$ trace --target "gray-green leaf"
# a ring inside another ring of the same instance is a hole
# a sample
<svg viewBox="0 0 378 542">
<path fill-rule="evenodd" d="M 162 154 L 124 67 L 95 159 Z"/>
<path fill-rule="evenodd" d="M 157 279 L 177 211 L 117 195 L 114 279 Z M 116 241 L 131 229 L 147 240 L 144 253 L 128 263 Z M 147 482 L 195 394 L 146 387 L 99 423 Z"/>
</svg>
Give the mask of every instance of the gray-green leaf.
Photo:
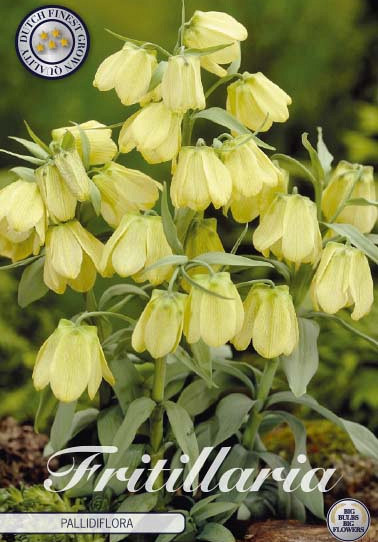
<svg viewBox="0 0 378 542">
<path fill-rule="evenodd" d="M 294 395 L 298 397 L 306 393 L 307 386 L 316 372 L 319 364 L 319 358 L 317 345 L 317 341 L 319 333 L 319 327 L 317 323 L 312 320 L 302 318 L 298 318 L 299 332 L 299 341 L 297 346 L 290 356 L 281 356 L 282 365 L 290 387 Z"/>
<path fill-rule="evenodd" d="M 35 261 L 25 268 L 21 277 L 18 288 L 18 305 L 23 308 L 37 300 L 41 299 L 49 290 L 45 284 L 43 279 L 44 257 L 42 257 Z"/>
<path fill-rule="evenodd" d="M 150 417 L 156 405 L 156 403 L 151 399 L 147 397 L 141 397 L 136 399 L 129 405 L 123 422 L 116 434 L 112 445 L 118 447 L 118 453 L 112 454 L 109 458 L 107 466 L 109 468 L 118 468 L 123 455 L 132 443 L 140 426 Z"/>
</svg>

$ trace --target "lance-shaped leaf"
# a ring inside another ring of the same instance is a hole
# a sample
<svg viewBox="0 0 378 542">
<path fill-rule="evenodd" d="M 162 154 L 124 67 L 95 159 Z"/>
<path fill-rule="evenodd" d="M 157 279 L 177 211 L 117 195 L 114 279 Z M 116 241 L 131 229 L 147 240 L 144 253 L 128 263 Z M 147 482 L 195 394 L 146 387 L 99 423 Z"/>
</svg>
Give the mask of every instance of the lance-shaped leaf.
<svg viewBox="0 0 378 542">
<path fill-rule="evenodd" d="M 25 181 L 30 182 L 35 182 L 35 178 L 34 171 L 32 168 L 23 167 L 19 167 L 10 168 L 12 169 L 10 171 L 14 172 L 18 177 Z"/>
<path fill-rule="evenodd" d="M 299 341 L 297 346 L 293 352 L 288 356 L 281 356 L 282 366 L 287 377 L 290 388 L 296 397 L 306 394 L 307 386 L 318 369 L 319 361 L 319 357 L 317 345 L 317 341 L 319 333 L 319 327 L 317 323 L 312 320 L 302 318 L 298 318 L 299 332 Z"/>
<path fill-rule="evenodd" d="M 203 118 L 209 120 L 217 124 L 225 127 L 238 134 L 243 135 L 251 135 L 256 143 L 261 147 L 266 149 L 275 150 L 274 147 L 267 144 L 251 133 L 251 131 L 247 128 L 235 117 L 230 113 L 223 109 L 218 107 L 213 107 L 196 113 L 193 116 L 194 119 Z"/>
<path fill-rule="evenodd" d="M 20 267 L 22 267 L 31 263 L 40 258 L 39 254 L 38 256 L 33 256 L 13 263 L 8 265 L 0 266 L 0 271 L 5 271 L 13 269 Z"/>
<path fill-rule="evenodd" d="M 161 82 L 164 74 L 167 67 L 168 63 L 167 61 L 161 61 L 155 69 L 152 75 L 150 83 L 148 90 L 148 92 L 150 92 L 156 88 Z"/>
<path fill-rule="evenodd" d="M 312 145 L 308 139 L 308 134 L 304 133 L 302 136 L 302 143 L 304 147 L 305 147 L 309 154 L 313 170 L 315 174 L 317 181 L 322 183 L 324 181 L 325 173 L 317 152 Z"/>
<path fill-rule="evenodd" d="M 164 183 L 163 194 L 162 192 L 161 209 L 163 226 L 164 232 L 168 242 L 174 253 L 180 255 L 184 254 L 183 247 L 178 237 L 177 229 L 171 214 L 168 203 L 168 192 L 166 183 Z"/>
<path fill-rule="evenodd" d="M 324 141 L 323 136 L 323 132 L 321 127 L 318 127 L 317 153 L 321 164 L 326 175 L 331 171 L 331 167 L 334 157 L 329 151 Z"/>
<path fill-rule="evenodd" d="M 45 259 L 44 257 L 38 259 L 25 268 L 21 277 L 18 288 L 18 305 L 23 308 L 37 300 L 41 299 L 49 290 L 45 284 L 43 278 L 43 271 Z"/>
<path fill-rule="evenodd" d="M 256 260 L 242 256 L 229 253 L 219 252 L 208 252 L 195 257 L 195 261 L 204 262 L 210 265 L 224 265 L 229 266 L 252 267 L 268 267 L 273 268 L 272 264 L 266 261 Z"/>
<path fill-rule="evenodd" d="M 21 138 L 13 136 L 9 136 L 9 139 L 11 139 L 19 143 L 23 146 L 35 157 L 42 160 L 46 160 L 49 156 L 49 154 L 37 144 L 31 141 Z"/>
<path fill-rule="evenodd" d="M 189 56 L 196 56 L 200 57 L 203 56 L 207 56 L 231 46 L 232 42 L 227 44 L 220 44 L 215 46 L 211 46 L 206 48 L 201 49 L 197 48 L 189 48 L 184 50 L 184 55 Z"/>
<path fill-rule="evenodd" d="M 189 468 L 192 468 L 199 455 L 199 450 L 197 440 L 194 429 L 193 423 L 187 411 L 180 405 L 171 401 L 166 401 L 164 404 L 172 430 L 178 445 L 185 454 L 189 456 Z"/>
<path fill-rule="evenodd" d="M 108 468 L 118 468 L 124 454 L 132 443 L 140 426 L 147 420 L 149 419 L 156 405 L 156 403 L 151 399 L 147 397 L 141 397 L 136 399 L 129 405 L 123 422 L 116 434 L 112 445 L 118 447 L 118 453 L 110 455 L 107 465 Z"/>
<path fill-rule="evenodd" d="M 9 151 L 5 149 L 0 149 L 0 152 L 2 152 L 6 154 L 20 159 L 36 165 L 42 165 L 45 161 L 45 160 L 32 156 L 27 155 L 23 155 Z"/>
<path fill-rule="evenodd" d="M 378 207 L 378 201 L 371 200 L 364 198 L 360 197 L 362 198 L 354 198 L 347 200 L 348 201 L 344 204 L 348 206 L 350 205 L 363 206 L 373 206 Z"/>
</svg>

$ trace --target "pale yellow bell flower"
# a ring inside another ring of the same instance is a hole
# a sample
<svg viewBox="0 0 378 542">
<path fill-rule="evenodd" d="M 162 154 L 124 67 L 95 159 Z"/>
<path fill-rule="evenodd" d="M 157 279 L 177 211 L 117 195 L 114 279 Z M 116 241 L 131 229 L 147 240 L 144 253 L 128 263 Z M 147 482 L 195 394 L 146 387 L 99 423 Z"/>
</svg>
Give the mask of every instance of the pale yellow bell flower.
<svg viewBox="0 0 378 542">
<path fill-rule="evenodd" d="M 170 353 L 175 351 L 181 340 L 183 328 L 185 306 L 188 295 L 180 293 L 154 289 L 151 298 L 147 304 L 138 321 L 132 335 L 132 346 L 136 352 L 140 353 L 147 350 L 153 358 L 157 359 L 165 356 Z"/>
<path fill-rule="evenodd" d="M 155 204 L 159 196 L 159 192 L 162 188 L 162 185 L 147 175 L 140 171 L 128 168 L 114 162 L 108 162 L 101 171 L 92 178 L 93 181 L 101 193 L 101 213 L 106 222 L 114 228 L 118 226 L 121 220 L 126 213 L 136 213 L 141 210 L 147 210 L 152 208 Z"/>
<path fill-rule="evenodd" d="M 240 41 L 244 41 L 248 37 L 248 33 L 245 27 L 230 15 L 226 13 L 214 11 L 204 12 L 197 9 L 188 24 L 186 25 L 184 33 L 184 45 L 189 48 L 202 49 L 222 45 L 229 44 L 229 46 L 221 50 L 206 56 L 201 57 L 201 64 L 203 68 L 221 77 L 227 75 L 227 71 L 219 65 L 228 64 L 238 59 L 240 55 Z"/>
<path fill-rule="evenodd" d="M 44 269 L 44 281 L 47 287 L 59 294 L 63 294 L 65 292 L 67 285 L 77 292 L 88 292 L 93 286 L 96 279 L 96 271 L 99 271 L 104 246 L 76 220 L 65 223 L 50 227 L 47 233 L 46 240 L 46 253 Z"/>
<path fill-rule="evenodd" d="M 299 337 L 298 323 L 292 299 L 288 286 L 284 285 L 273 287 L 261 284 L 256 284 L 251 289 L 244 303 L 245 316 L 243 326 L 241 330 L 232 341 L 237 350 L 245 350 L 252 340 L 254 349 L 263 357 L 270 359 L 282 355 L 290 355 L 297 345 Z"/>
<path fill-rule="evenodd" d="M 370 312 L 374 299 L 373 282 L 369 265 L 367 258 L 363 252 L 356 248 L 333 242 L 329 242 L 324 249 L 321 260 L 311 285 L 311 291 L 314 307 L 329 314 L 334 314 L 344 307 L 354 306 L 351 316 L 352 320 L 358 320 Z"/>
<path fill-rule="evenodd" d="M 217 232 L 217 220 L 214 218 L 203 218 L 205 219 L 196 218 L 192 222 L 189 228 L 185 239 L 184 250 L 189 259 L 194 259 L 198 256 L 210 252 L 224 252 L 224 248 L 221 240 Z M 188 270 L 188 274 L 192 275 L 200 273 L 208 273 L 208 269 L 203 266 L 196 266 Z M 219 270 L 220 266 L 216 265 L 212 266 L 214 270 Z M 185 289 L 189 289 L 186 286 Z"/>
<path fill-rule="evenodd" d="M 266 155 L 249 136 L 242 135 L 230 140 L 226 140 L 222 146 L 220 156 L 223 162 L 229 171 L 232 181 L 232 200 L 238 200 L 252 197 L 258 195 L 262 190 L 264 186 L 273 187 L 277 186 L 279 175 L 278 169 Z"/>
<path fill-rule="evenodd" d="M 164 73 L 162 81 L 162 95 L 163 101 L 167 108 L 174 112 L 184 114 L 188 109 L 199 110 L 206 108 L 206 102 L 201 77 L 201 67 L 199 57 L 193 56 L 176 55 L 169 58 L 167 67 Z"/>
<path fill-rule="evenodd" d="M 148 280 L 151 284 L 156 285 L 160 284 L 169 278 L 172 272 L 172 267 L 168 265 L 145 271 L 160 259 L 172 255 L 172 251 L 166 239 L 163 228 L 161 216 L 126 214 L 105 246 L 101 266 L 101 272 L 104 277 L 109 277 L 116 273 L 122 277 L 131 277 L 137 282 L 143 282 Z"/>
<path fill-rule="evenodd" d="M 207 345 L 214 347 L 220 347 L 232 339 L 240 330 L 243 324 L 244 314 L 243 304 L 236 288 L 227 272 L 221 272 L 213 274 L 199 274 L 192 277 L 199 285 L 213 294 L 207 292 L 193 285 L 191 289 L 186 307 L 184 325 L 184 334 L 189 344 L 195 343 L 202 339 Z"/>
<path fill-rule="evenodd" d="M 103 378 L 111 385 L 115 385 L 115 379 L 107 364 L 97 333 L 97 326 L 77 325 L 68 320 L 61 319 L 57 328 L 41 347 L 38 353 L 33 373 L 33 384 L 38 391 L 43 389 L 50 384 L 52 392 L 59 401 L 66 402 L 72 402 L 79 399 L 87 387 L 90 399 L 94 399 Z"/>
<path fill-rule="evenodd" d="M 46 213 L 44 203 L 39 188 L 35 182 L 29 182 L 22 180 L 18 180 L 9 184 L 0 190 L 0 222 L 5 221 L 5 228 L 10 231 L 16 234 L 26 234 L 27 238 L 33 230 L 37 231 L 42 241 L 44 240 L 44 236 L 46 220 Z"/>
<path fill-rule="evenodd" d="M 78 152 L 75 148 L 71 150 L 64 150 L 62 149 L 54 155 L 54 162 L 61 176 L 71 192 L 79 202 L 83 202 L 90 199 L 90 180 Z"/>
<path fill-rule="evenodd" d="M 228 86 L 227 110 L 246 126 L 255 131 L 265 132 L 272 126 L 273 122 L 286 122 L 289 117 L 288 105 L 292 103 L 290 96 L 285 93 L 280 87 L 268 79 L 265 75 L 260 72 L 253 74 L 245 72 L 242 79 L 240 79 Z"/>
<path fill-rule="evenodd" d="M 269 256 L 270 250 L 278 259 L 283 259 L 298 265 L 302 263 L 315 263 L 321 254 L 322 246 L 322 241 L 317 218 L 316 204 L 307 197 L 298 194 L 284 195 L 279 194 L 275 198 L 264 215 L 260 218 L 260 223 L 253 235 L 253 241 L 255 248 L 265 256 Z"/>
<path fill-rule="evenodd" d="M 151 164 L 159 163 L 173 160 L 177 155 L 181 146 L 181 131 L 182 115 L 173 112 L 165 106 L 163 102 L 151 103 L 144 107 L 126 121 L 121 130 L 119 137 L 119 143 L 120 151 L 126 153 L 131 151 L 135 146 L 147 162 Z"/>
<path fill-rule="evenodd" d="M 138 103 L 148 92 L 153 72 L 157 65 L 156 55 L 156 51 L 144 49 L 128 42 L 127 41 L 121 50 L 106 58 L 100 65 L 96 73 L 93 85 L 101 91 L 107 91 L 114 88 L 123 105 L 130 105 Z"/>
<path fill-rule="evenodd" d="M 101 165 L 113 159 L 117 152 L 117 145 L 112 139 L 112 130 L 108 128 L 105 125 L 93 120 L 77 125 L 54 129 L 52 132 L 53 141 L 60 143 L 62 140 L 66 132 L 68 131 L 74 136 L 76 147 L 81 158 L 83 158 L 82 147 L 82 138 L 81 133 L 83 131 L 89 142 L 89 165 Z"/>
<path fill-rule="evenodd" d="M 288 173 L 284 170 L 276 166 L 278 174 L 278 182 L 276 186 L 272 186 L 265 184 L 260 192 L 255 196 L 253 196 L 237 199 L 232 198 L 231 201 L 225 209 L 226 213 L 230 207 L 234 220 L 240 223 L 247 223 L 253 221 L 256 217 L 264 215 L 277 194 L 283 193 L 287 193 L 289 177 Z"/>
<path fill-rule="evenodd" d="M 199 211 L 206 209 L 212 203 L 216 209 L 227 204 L 231 196 L 232 190 L 232 180 L 229 171 L 219 158 L 213 148 L 205 146 L 182 147 L 179 154 L 178 163 L 173 176 L 170 191 L 173 204 L 177 208 L 188 207 L 194 210 Z"/>
<path fill-rule="evenodd" d="M 47 209 L 49 218 L 54 222 L 64 222 L 73 219 L 75 215 L 77 200 L 71 192 L 61 176 L 57 167 L 52 163 L 48 163 L 35 170 L 35 175 L 37 183 L 39 187 L 42 198 Z"/>
<path fill-rule="evenodd" d="M 367 233 L 371 232 L 376 223 L 378 215 L 378 210 L 375 206 L 348 205 L 341 209 L 348 199 L 362 198 L 375 201 L 376 199 L 376 190 L 373 167 L 369 166 L 362 166 L 358 164 L 352 164 L 345 161 L 341 161 L 336 168 L 322 196 L 322 210 L 326 219 L 334 221 L 338 223 L 347 223 L 353 225 L 362 233 Z"/>
<path fill-rule="evenodd" d="M 32 255 L 38 255 L 41 247 L 44 243 L 36 232 L 33 230 L 24 234 L 17 233 L 9 229 L 5 221 L 3 219 L 0 223 L 0 255 L 11 259 L 13 263 L 24 259 Z"/>
</svg>

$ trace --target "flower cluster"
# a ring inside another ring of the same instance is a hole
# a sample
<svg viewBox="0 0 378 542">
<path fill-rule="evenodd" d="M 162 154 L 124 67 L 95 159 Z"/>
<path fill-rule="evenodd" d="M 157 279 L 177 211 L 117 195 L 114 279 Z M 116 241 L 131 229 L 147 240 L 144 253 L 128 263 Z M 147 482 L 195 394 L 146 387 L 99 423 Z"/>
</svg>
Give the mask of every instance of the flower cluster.
<svg viewBox="0 0 378 542">
<path fill-rule="evenodd" d="M 52 142 L 47 146 L 31 132 L 33 141 L 24 144 L 34 151 L 35 169 L 15 168 L 18 178 L 0 191 L 0 254 L 18 263 L 31 255 L 44 257 L 43 280 L 49 289 L 62 295 L 68 286 L 81 293 L 92 290 L 98 273 L 103 277 L 129 277 L 149 290 L 150 285 L 155 288 L 132 330 L 131 346 L 138 355 L 146 351 L 156 360 L 176 350 L 184 335 L 187 346 L 201 342 L 213 348 L 231 342 L 237 350 L 245 350 L 251 342 L 257 354 L 267 359 L 291 355 L 298 345 L 299 331 L 296 311 L 302 299 L 295 290 L 299 271 L 306 270 L 307 291 L 311 290 L 314 308 L 332 314 L 354 304 L 352 318 L 357 320 L 369 312 L 373 299 L 373 286 L 367 257 L 361 249 L 351 246 L 342 235 L 332 240 L 332 224 L 350 224 L 362 234 L 371 232 L 376 222 L 375 189 L 372 167 L 341 162 L 334 170 L 326 186 L 326 171 L 316 179 L 316 201 L 289 188 L 289 177 L 278 158 L 270 158 L 256 132 L 267 132 L 274 123 L 287 122 L 291 97 L 261 72 L 240 74 L 233 68 L 240 58 L 240 43 L 248 37 L 246 28 L 226 13 L 197 11 L 181 30 L 181 42 L 172 54 L 155 45 L 126 39 L 123 48 L 103 61 L 94 77 L 94 86 L 101 91 L 115 90 L 123 106 L 140 105 L 122 125 L 117 144 L 112 140 L 112 129 L 94 121 L 52 130 Z M 80 325 L 80 318 L 75 323 L 64 320 L 41 348 L 33 376 L 37 390 L 49 384 L 60 401 L 73 401 L 87 388 L 92 399 L 103 377 L 110 385 L 115 382 L 103 354 L 95 326 Z M 217 231 L 217 220 L 203 214 L 211 207 L 231 214 L 236 222 L 246 224 L 259 217 L 247 255 L 241 259 L 227 251 Z M 172 177 L 167 191 L 158 181 L 117 161 L 135 148 L 149 164 L 172 161 Z M 285 283 L 251 277 L 249 292 L 237 274 L 251 268 L 251 264 L 284 267 Z M 192 142 L 192 127 L 200 116 L 230 128 L 208 145 L 202 138 Z M 206 98 L 216 86 L 228 83 L 226 109 L 206 110 Z M 205 94 L 200 70 L 205 69 L 220 78 Z M 91 228 L 91 217 L 102 215 L 102 228 Z M 322 215 L 329 224 L 322 226 Z M 170 212 L 170 202 L 174 208 L 174 217 Z"/>
</svg>

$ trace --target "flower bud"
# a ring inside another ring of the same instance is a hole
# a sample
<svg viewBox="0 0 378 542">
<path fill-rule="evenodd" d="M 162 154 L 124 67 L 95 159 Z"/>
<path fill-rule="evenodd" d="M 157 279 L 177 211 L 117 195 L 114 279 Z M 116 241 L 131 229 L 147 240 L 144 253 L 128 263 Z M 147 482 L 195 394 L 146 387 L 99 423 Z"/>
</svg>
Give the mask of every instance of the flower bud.
<svg viewBox="0 0 378 542">
<path fill-rule="evenodd" d="M 171 196 L 174 206 L 178 208 L 183 207 L 188 207 L 196 211 L 205 210 L 212 202 L 216 209 L 226 204 L 230 200 L 232 189 L 232 182 L 230 174 L 226 167 L 218 157 L 214 149 L 206 146 L 198 146 L 196 147 L 183 147 L 179 154 L 177 167 L 172 179 L 171 188 Z"/>
<path fill-rule="evenodd" d="M 248 198 L 255 196 L 261 192 L 264 186 L 275 187 L 278 183 L 279 172 L 277 168 L 266 155 L 249 136 L 242 135 L 230 140 L 226 140 L 223 145 L 221 151 L 221 157 L 231 176 L 232 180 L 232 200 L 238 200 Z"/>
<path fill-rule="evenodd" d="M 103 276 L 110 277 L 116 272 L 122 277 L 131 277 L 137 282 L 143 282 L 147 280 L 154 285 L 160 284 L 170 277 L 172 270 L 171 266 L 163 266 L 148 271 L 144 271 L 162 258 L 172 255 L 172 251 L 166 239 L 163 228 L 161 216 L 126 214 L 105 246 L 101 266 Z"/>
<path fill-rule="evenodd" d="M 289 116 L 288 107 L 292 102 L 291 98 L 278 86 L 260 72 L 253 74 L 245 72 L 242 79 L 235 82 L 228 86 L 227 110 L 250 129 L 262 132 L 266 131 L 272 126 L 273 122 L 286 122 Z"/>
<path fill-rule="evenodd" d="M 64 402 L 71 402 L 77 400 L 87 387 L 90 399 L 94 398 L 100 386 L 103 377 L 110 385 L 114 385 L 115 381 L 106 361 L 97 333 L 97 327 L 86 325 L 79 326 L 68 320 L 61 319 L 57 328 L 41 347 L 38 353 L 33 373 L 33 382 L 36 389 L 42 391 L 49 383 L 53 393 L 58 400 Z"/>
<path fill-rule="evenodd" d="M 86 201 L 90 199 L 90 181 L 78 152 L 76 149 L 68 150 L 69 151 L 61 149 L 54 157 L 54 162 L 59 172 L 72 194 L 81 202 Z"/>
<path fill-rule="evenodd" d="M 334 314 L 344 307 L 355 306 L 351 315 L 352 320 L 358 320 L 369 313 L 374 300 L 373 289 L 373 282 L 368 261 L 363 252 L 356 248 L 333 242 L 329 242 L 324 249 L 320 263 L 312 282 L 311 291 L 314 307 L 329 314 Z"/>
<path fill-rule="evenodd" d="M 186 301 L 188 296 L 184 294 L 176 292 L 169 293 L 163 290 L 158 290 L 154 289 L 151 298 L 147 304 L 138 321 L 132 336 L 132 345 L 135 351 L 139 353 L 147 350 L 153 358 L 157 359 L 165 356 L 170 353 L 175 351 L 181 339 L 183 328 L 184 312 Z"/>
<path fill-rule="evenodd" d="M 278 183 L 276 186 L 272 186 L 265 184 L 257 195 L 238 199 L 231 199 L 230 205 L 225 208 L 227 212 L 230 206 L 234 220 L 241 223 L 245 223 L 253 221 L 259 215 L 263 216 L 278 193 L 287 193 L 289 176 L 286 170 L 284 170 L 276 166 L 278 177 Z"/>
<path fill-rule="evenodd" d="M 52 132 L 52 137 L 54 141 L 60 143 L 66 132 L 68 131 L 74 135 L 76 147 L 81 158 L 83 157 L 82 152 L 82 142 L 81 131 L 84 132 L 88 140 L 90 146 L 89 153 L 89 165 L 100 165 L 112 160 L 117 152 L 117 146 L 111 137 L 112 131 L 103 124 L 93 120 L 81 124 L 77 126 L 72 126 L 55 129 Z"/>
<path fill-rule="evenodd" d="M 157 65 L 156 52 L 139 47 L 131 43 L 127 42 L 121 50 L 113 54 L 104 60 L 100 65 L 96 73 L 93 85 L 101 91 L 107 91 L 115 88 L 117 94 L 123 105 L 131 105 L 139 102 L 148 92 L 151 80 L 152 74 Z"/>
<path fill-rule="evenodd" d="M 240 41 L 244 41 L 248 35 L 246 28 L 227 13 L 212 11 L 204 12 L 197 9 L 185 29 L 184 34 L 184 44 L 189 48 L 203 49 L 221 45 L 230 44 L 229 46 L 221 50 L 201 58 L 201 64 L 204 68 L 220 77 L 227 75 L 227 71 L 218 64 L 228 64 L 239 58 L 240 54 Z"/>
<path fill-rule="evenodd" d="M 279 259 L 285 259 L 298 265 L 302 263 L 314 263 L 320 255 L 322 248 L 322 241 L 317 218 L 316 204 L 307 197 L 298 194 L 284 195 L 278 194 L 267 211 L 260 219 L 260 223 L 253 235 L 253 241 L 255 248 L 265 256 L 269 256 L 270 251 Z"/>
<path fill-rule="evenodd" d="M 378 212 L 377 208 L 373 206 L 351 205 L 347 205 L 339 214 L 339 211 L 348 199 L 363 198 L 370 200 L 376 200 L 376 189 L 374 179 L 374 172 L 372 166 L 362 166 L 358 164 L 351 164 L 345 161 L 341 161 L 336 168 L 332 176 L 328 185 L 323 193 L 322 202 L 322 210 L 327 220 L 332 220 L 339 223 L 348 223 L 354 226 L 362 233 L 370 233 L 374 227 L 377 220 Z"/>
<path fill-rule="evenodd" d="M 193 259 L 202 254 L 210 252 L 224 252 L 223 246 L 217 232 L 217 220 L 214 218 L 208 218 L 204 219 L 194 219 L 189 228 L 185 240 L 185 253 L 189 259 Z M 189 268 L 188 273 L 192 275 L 200 273 L 208 273 L 208 270 L 203 266 Z M 214 270 L 218 270 L 221 266 L 213 266 Z"/>
<path fill-rule="evenodd" d="M 159 196 L 159 191 L 162 187 L 162 185 L 147 175 L 137 170 L 127 168 L 115 162 L 110 162 L 104 166 L 101 172 L 94 176 L 92 180 L 98 188 L 101 194 L 101 213 L 104 219 L 114 228 L 118 226 L 123 216 L 127 213 L 138 213 L 138 211 L 151 209 L 155 204 Z"/>
<path fill-rule="evenodd" d="M 44 270 L 44 282 L 50 289 L 59 294 L 64 293 L 68 284 L 74 290 L 80 292 L 88 292 L 93 286 L 96 279 L 96 270 L 99 270 L 103 249 L 102 243 L 86 230 L 81 225 L 76 219 L 72 221 L 50 227 L 47 234 L 46 241 L 46 254 Z"/>
<path fill-rule="evenodd" d="M 244 312 L 243 305 L 238 292 L 230 277 L 230 273 L 223 272 L 212 275 L 199 274 L 192 277 L 202 288 L 192 286 L 186 307 L 184 326 L 184 333 L 189 344 L 195 343 L 202 339 L 208 345 L 214 347 L 220 347 L 232 339 L 240 330 L 243 324 Z M 213 293 L 208 293 L 201 288 L 208 290 Z"/>
<path fill-rule="evenodd" d="M 56 166 L 52 163 L 48 163 L 35 170 L 35 177 L 40 190 L 41 195 L 48 212 L 49 218 L 54 222 L 63 222 L 71 220 L 75 217 L 75 213 L 77 201 L 62 178 Z"/>
<path fill-rule="evenodd" d="M 206 106 L 206 102 L 201 79 L 200 60 L 197 56 L 187 56 L 177 55 L 169 58 L 167 67 L 162 80 L 162 93 L 163 101 L 167 108 L 175 112 L 183 114 L 190 109 L 194 110 L 198 109 L 203 110 Z"/>
<path fill-rule="evenodd" d="M 153 164 L 173 160 L 177 155 L 181 146 L 181 131 L 182 115 L 173 112 L 165 106 L 163 102 L 151 103 L 144 107 L 129 119 L 125 123 L 120 133 L 119 140 L 120 152 L 130 152 L 135 146 L 149 164 Z"/>
<path fill-rule="evenodd" d="M 288 286 L 283 285 L 272 288 L 262 284 L 257 284 L 252 287 L 244 303 L 245 316 L 243 326 L 239 334 L 231 341 L 237 350 L 245 350 L 251 341 L 255 349 L 262 357 L 270 359 L 283 354 L 290 355 L 296 347 L 299 338 L 298 323 L 291 295 Z"/>
</svg>

